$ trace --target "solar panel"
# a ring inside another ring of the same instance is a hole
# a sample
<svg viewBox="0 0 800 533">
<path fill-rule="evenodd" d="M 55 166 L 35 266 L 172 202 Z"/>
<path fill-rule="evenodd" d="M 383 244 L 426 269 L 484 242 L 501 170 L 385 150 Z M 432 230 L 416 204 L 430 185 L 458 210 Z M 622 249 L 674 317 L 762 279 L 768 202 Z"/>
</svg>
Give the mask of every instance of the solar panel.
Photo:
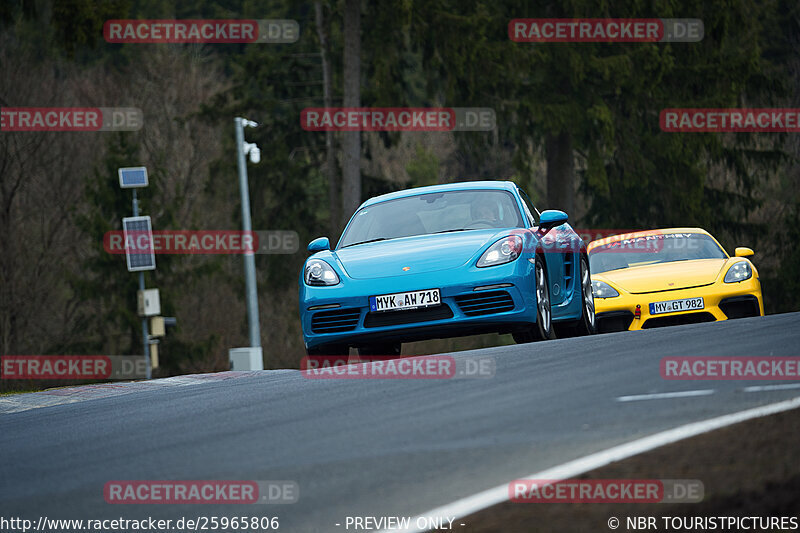
<svg viewBox="0 0 800 533">
<path fill-rule="evenodd" d="M 120 188 L 131 188 L 148 187 L 148 177 L 146 167 L 127 167 L 118 169 Z"/>
<path fill-rule="evenodd" d="M 123 218 L 123 234 L 125 243 L 127 267 L 130 272 L 149 270 L 155 270 L 156 267 L 152 233 L 151 220 L 149 216 L 140 216 L 138 217 L 127 217 Z"/>
</svg>

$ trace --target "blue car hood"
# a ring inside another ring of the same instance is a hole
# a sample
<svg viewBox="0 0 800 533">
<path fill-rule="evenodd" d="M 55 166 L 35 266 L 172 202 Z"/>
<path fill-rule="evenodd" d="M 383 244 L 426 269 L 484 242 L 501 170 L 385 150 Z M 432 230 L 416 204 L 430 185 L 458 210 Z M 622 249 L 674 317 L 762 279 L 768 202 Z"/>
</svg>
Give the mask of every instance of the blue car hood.
<svg viewBox="0 0 800 533">
<path fill-rule="evenodd" d="M 405 272 L 413 274 L 451 269 L 464 265 L 472 259 L 477 260 L 477 255 L 483 247 L 508 234 L 511 230 L 489 229 L 406 237 L 342 248 L 334 252 L 343 266 L 348 276 L 355 279 L 363 279 L 380 278 L 401 275 Z M 408 267 L 407 272 L 402 269 Z"/>
</svg>

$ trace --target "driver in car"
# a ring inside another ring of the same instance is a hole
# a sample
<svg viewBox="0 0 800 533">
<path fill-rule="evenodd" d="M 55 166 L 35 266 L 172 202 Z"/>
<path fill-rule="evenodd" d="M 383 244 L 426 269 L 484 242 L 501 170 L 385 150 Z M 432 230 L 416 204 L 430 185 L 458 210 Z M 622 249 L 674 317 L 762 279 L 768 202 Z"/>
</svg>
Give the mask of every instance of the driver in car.
<svg viewBox="0 0 800 533">
<path fill-rule="evenodd" d="M 490 227 L 499 227 L 500 220 L 498 214 L 498 210 L 497 206 L 494 202 L 483 200 L 479 200 L 472 205 L 471 214 L 473 224 L 482 223 Z"/>
</svg>

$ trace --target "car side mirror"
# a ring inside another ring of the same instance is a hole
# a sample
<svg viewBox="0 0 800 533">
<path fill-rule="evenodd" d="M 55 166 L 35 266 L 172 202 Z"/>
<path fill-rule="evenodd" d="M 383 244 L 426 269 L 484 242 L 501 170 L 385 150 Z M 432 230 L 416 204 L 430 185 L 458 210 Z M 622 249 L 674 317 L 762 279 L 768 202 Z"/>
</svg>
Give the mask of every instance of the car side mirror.
<svg viewBox="0 0 800 533">
<path fill-rule="evenodd" d="M 568 216 L 565 212 L 558 210 L 545 210 L 540 214 L 539 228 L 544 234 L 554 227 L 559 226 L 567 222 Z"/>
<path fill-rule="evenodd" d="M 754 255 L 754 251 L 751 249 L 747 247 L 736 247 L 734 255 L 737 257 L 749 257 Z"/>
<path fill-rule="evenodd" d="M 328 237 L 320 237 L 315 239 L 308 244 L 307 250 L 311 253 L 321 251 L 330 250 L 330 243 Z"/>
</svg>

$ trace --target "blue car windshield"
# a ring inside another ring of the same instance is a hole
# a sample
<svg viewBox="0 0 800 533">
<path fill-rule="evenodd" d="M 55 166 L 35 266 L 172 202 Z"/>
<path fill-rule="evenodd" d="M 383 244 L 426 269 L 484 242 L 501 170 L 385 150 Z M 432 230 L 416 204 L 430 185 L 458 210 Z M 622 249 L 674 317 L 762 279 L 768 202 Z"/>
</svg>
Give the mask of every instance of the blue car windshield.
<svg viewBox="0 0 800 533">
<path fill-rule="evenodd" d="M 721 259 L 726 257 L 725 253 L 715 241 L 706 235 L 695 233 L 668 233 L 662 234 L 650 235 L 616 241 L 593 248 L 589 253 L 590 269 L 592 273 L 600 273 L 617 269 L 661 263 L 700 259 Z"/>
<path fill-rule="evenodd" d="M 516 228 L 523 227 L 523 220 L 514 197 L 510 192 L 499 190 L 479 190 L 475 189 L 422 194 L 390 200 L 365 207 L 357 212 L 339 242 L 339 248 L 370 242 L 419 235 L 496 228 Z"/>
</svg>

